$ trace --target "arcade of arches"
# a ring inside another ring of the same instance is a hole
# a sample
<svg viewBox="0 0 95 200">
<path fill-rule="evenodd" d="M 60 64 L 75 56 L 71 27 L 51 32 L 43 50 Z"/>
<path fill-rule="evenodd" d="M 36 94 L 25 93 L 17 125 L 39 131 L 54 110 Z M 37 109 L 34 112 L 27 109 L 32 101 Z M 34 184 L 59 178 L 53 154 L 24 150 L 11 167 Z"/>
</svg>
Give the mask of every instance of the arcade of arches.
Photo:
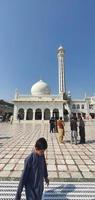
<svg viewBox="0 0 95 200">
<path fill-rule="evenodd" d="M 57 119 L 59 119 L 59 110 L 56 108 L 52 110 L 51 110 L 47 108 L 42 110 L 40 108 L 34 109 L 36 110 L 30 109 L 32 108 L 26 109 L 21 108 L 18 110 L 17 117 L 19 113 L 19 115 L 21 120 L 48 120 L 53 116 Z"/>
</svg>

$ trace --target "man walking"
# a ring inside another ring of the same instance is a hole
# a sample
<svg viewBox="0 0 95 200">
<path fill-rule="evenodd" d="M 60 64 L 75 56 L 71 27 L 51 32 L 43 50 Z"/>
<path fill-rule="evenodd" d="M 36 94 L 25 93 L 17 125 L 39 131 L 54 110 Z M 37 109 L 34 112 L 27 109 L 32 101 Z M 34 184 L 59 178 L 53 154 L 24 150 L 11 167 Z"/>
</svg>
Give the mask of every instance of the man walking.
<svg viewBox="0 0 95 200">
<path fill-rule="evenodd" d="M 55 121 L 54 117 L 51 117 L 50 122 L 49 120 L 50 126 L 50 134 L 52 132 L 53 134 L 55 127 Z"/>
<path fill-rule="evenodd" d="M 75 142 L 76 145 L 77 143 L 77 135 L 78 137 L 77 130 L 77 123 L 76 119 L 72 117 L 70 122 L 71 132 L 71 143 Z"/>
<path fill-rule="evenodd" d="M 80 144 L 86 143 L 85 142 L 85 125 L 83 120 L 81 116 L 80 118 L 79 123 L 79 130 L 80 140 Z"/>
</svg>

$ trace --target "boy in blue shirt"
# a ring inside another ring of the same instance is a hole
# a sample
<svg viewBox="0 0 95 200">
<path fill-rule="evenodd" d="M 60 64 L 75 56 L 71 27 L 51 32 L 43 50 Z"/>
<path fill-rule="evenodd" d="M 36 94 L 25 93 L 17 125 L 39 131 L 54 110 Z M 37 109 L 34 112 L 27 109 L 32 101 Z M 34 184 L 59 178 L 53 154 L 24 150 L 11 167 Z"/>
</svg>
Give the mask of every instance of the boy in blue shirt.
<svg viewBox="0 0 95 200">
<path fill-rule="evenodd" d="M 44 152 L 47 148 L 47 140 L 46 142 L 45 138 L 40 138 L 36 141 L 35 148 L 31 154 L 25 159 L 24 168 L 19 184 L 15 199 L 15 200 L 19 200 L 21 199 L 21 195 L 23 188 L 24 186 L 25 188 L 26 200 L 41 200 L 44 188 L 44 178 L 47 185 L 49 185 L 49 182 L 47 168 L 45 159 Z"/>
</svg>

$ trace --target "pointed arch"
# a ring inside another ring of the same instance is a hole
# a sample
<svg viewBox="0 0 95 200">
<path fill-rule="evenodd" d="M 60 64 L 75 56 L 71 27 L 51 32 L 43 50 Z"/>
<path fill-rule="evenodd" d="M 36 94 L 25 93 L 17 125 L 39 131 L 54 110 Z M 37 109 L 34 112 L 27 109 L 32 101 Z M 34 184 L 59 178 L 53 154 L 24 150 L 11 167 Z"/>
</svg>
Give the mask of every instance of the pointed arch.
<svg viewBox="0 0 95 200">
<path fill-rule="evenodd" d="M 24 120 L 24 109 L 22 108 L 21 107 L 18 111 L 18 113 L 20 120 Z"/>
<path fill-rule="evenodd" d="M 49 120 L 50 118 L 50 111 L 47 107 L 44 111 L 44 120 Z"/>
<path fill-rule="evenodd" d="M 37 110 L 36 108 L 35 115 L 35 120 L 41 120 L 42 118 L 42 112 L 40 108 L 38 108 Z"/>
<path fill-rule="evenodd" d="M 30 107 L 27 111 L 26 120 L 33 120 L 33 111 Z"/>
<path fill-rule="evenodd" d="M 57 119 L 59 119 L 59 111 L 56 107 L 54 110 L 53 108 L 53 116 Z"/>
</svg>

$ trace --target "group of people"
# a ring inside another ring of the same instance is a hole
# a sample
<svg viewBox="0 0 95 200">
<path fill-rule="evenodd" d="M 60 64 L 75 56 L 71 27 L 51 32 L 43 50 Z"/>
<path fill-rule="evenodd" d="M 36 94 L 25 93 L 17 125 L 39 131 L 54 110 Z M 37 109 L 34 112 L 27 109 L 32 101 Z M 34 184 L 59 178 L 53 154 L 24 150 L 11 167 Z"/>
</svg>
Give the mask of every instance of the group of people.
<svg viewBox="0 0 95 200">
<path fill-rule="evenodd" d="M 55 119 L 57 118 L 51 117 L 50 122 L 49 120 L 50 126 L 50 133 L 52 133 L 57 132 L 58 134 L 58 139 L 60 143 L 63 143 L 63 139 L 65 131 L 64 133 L 64 121 L 63 121 L 61 116 L 59 120 Z"/>
<path fill-rule="evenodd" d="M 70 121 L 71 133 L 71 143 L 75 142 L 76 145 L 77 143 L 78 131 L 78 127 L 77 118 L 76 117 L 72 117 Z M 82 144 L 85 143 L 85 124 L 81 116 L 80 115 L 79 122 L 79 130 L 80 142 L 78 143 Z"/>
<path fill-rule="evenodd" d="M 61 143 L 65 142 L 63 141 L 65 133 L 64 127 L 65 125 L 64 121 L 63 121 L 61 116 L 59 119 L 60 120 L 57 120 L 53 117 L 52 116 L 49 122 L 50 122 L 50 133 L 57 132 L 58 139 L 60 143 Z M 77 118 L 73 116 L 70 120 L 71 137 L 71 143 L 73 143 L 77 144 L 78 132 L 78 125 Z M 81 116 L 80 115 L 79 122 L 79 130 L 80 142 L 78 143 L 82 144 L 85 143 L 85 124 Z"/>
</svg>

